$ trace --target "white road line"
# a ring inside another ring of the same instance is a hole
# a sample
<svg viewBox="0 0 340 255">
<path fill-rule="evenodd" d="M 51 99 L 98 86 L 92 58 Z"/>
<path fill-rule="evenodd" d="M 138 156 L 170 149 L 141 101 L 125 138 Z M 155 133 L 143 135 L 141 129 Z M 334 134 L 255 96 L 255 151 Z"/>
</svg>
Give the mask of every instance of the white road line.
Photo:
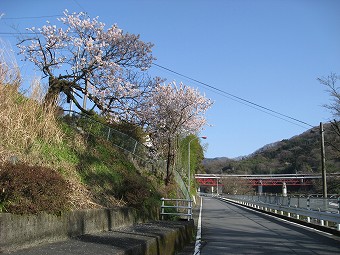
<svg viewBox="0 0 340 255">
<path fill-rule="evenodd" d="M 201 241 L 201 218 L 203 198 L 201 197 L 200 211 L 199 214 L 197 230 L 196 240 L 195 245 L 195 249 L 193 254 L 196 255 L 200 255 Z"/>
</svg>

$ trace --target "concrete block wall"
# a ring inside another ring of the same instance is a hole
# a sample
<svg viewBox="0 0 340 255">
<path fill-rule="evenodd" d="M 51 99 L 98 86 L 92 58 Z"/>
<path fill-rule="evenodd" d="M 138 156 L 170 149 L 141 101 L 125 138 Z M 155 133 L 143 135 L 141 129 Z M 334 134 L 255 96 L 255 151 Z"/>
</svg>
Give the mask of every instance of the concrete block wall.
<svg viewBox="0 0 340 255">
<path fill-rule="evenodd" d="M 36 245 L 40 243 L 65 240 L 71 237 L 87 234 L 96 233 L 110 230 L 117 227 L 128 226 L 142 221 L 143 217 L 139 216 L 135 210 L 131 208 L 117 208 L 115 209 L 95 209 L 64 212 L 60 215 L 53 215 L 44 213 L 40 213 L 35 215 L 18 215 L 6 213 L 0 213 L 0 251 L 9 251 L 17 249 L 24 248 Z"/>
</svg>

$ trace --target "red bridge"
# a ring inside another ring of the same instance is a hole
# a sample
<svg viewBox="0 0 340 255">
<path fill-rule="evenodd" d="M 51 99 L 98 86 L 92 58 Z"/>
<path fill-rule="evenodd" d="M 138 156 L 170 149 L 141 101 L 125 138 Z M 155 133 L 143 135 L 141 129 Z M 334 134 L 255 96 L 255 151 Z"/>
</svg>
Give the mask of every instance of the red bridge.
<svg viewBox="0 0 340 255">
<path fill-rule="evenodd" d="M 323 178 L 320 174 L 285 174 L 263 175 L 233 175 L 211 174 L 195 174 L 195 178 L 201 186 L 213 186 L 222 185 L 216 181 L 226 178 L 239 178 L 248 180 L 253 186 L 282 186 L 284 182 L 288 186 L 305 186 L 313 184 L 312 180 Z"/>
</svg>

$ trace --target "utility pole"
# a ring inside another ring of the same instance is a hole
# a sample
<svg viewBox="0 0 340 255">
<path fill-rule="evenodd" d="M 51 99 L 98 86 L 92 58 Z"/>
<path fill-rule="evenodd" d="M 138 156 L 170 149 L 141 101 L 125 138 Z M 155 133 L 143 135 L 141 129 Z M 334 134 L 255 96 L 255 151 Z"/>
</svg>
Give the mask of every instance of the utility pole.
<svg viewBox="0 0 340 255">
<path fill-rule="evenodd" d="M 327 185 L 326 172 L 325 159 L 325 155 L 324 138 L 324 133 L 323 124 L 324 123 L 320 122 L 320 127 L 321 145 L 321 158 L 322 174 L 323 192 L 323 197 L 326 198 L 327 198 Z"/>
</svg>

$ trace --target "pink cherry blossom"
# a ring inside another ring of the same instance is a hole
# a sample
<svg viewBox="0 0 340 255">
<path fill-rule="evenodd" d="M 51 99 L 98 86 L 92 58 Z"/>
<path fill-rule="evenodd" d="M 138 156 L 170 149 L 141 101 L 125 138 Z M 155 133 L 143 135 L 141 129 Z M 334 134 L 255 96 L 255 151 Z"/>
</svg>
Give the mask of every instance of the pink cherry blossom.
<svg viewBox="0 0 340 255">
<path fill-rule="evenodd" d="M 191 134 L 195 134 L 201 130 L 206 123 L 205 114 L 206 112 L 213 104 L 211 100 L 200 94 L 198 90 L 187 86 L 182 83 L 178 85 L 174 82 L 164 85 L 158 84 L 147 102 L 143 106 L 140 112 L 140 116 L 147 124 L 146 130 L 150 133 L 150 137 L 157 150 L 164 153 L 163 155 L 167 161 L 167 166 L 166 183 L 168 183 L 172 172 L 171 167 L 175 153 L 174 142 L 177 137 L 182 137 Z"/>
<path fill-rule="evenodd" d="M 80 97 L 87 95 L 95 107 L 106 113 L 119 118 L 123 109 L 130 109 L 129 104 L 134 105 L 137 98 L 142 95 L 145 90 L 140 88 L 141 84 L 138 83 L 138 79 L 134 79 L 135 85 L 130 79 L 132 72 L 136 75 L 148 69 L 154 59 L 151 52 L 152 44 L 141 41 L 138 35 L 125 33 L 115 24 L 106 29 L 105 24 L 99 21 L 98 17 L 91 19 L 83 12 L 70 14 L 65 9 L 64 16 L 58 19 L 59 25 L 53 25 L 49 22 L 40 28 L 32 27 L 27 30 L 36 34 L 30 38 L 22 39 L 18 45 L 21 54 L 29 61 L 33 62 L 49 79 L 49 89 L 45 99 L 54 101 L 59 94 L 64 94 L 68 99 L 73 101 L 80 110 L 89 113 L 88 109 L 83 109 L 78 101 Z M 80 96 L 75 97 L 73 93 Z"/>
</svg>

